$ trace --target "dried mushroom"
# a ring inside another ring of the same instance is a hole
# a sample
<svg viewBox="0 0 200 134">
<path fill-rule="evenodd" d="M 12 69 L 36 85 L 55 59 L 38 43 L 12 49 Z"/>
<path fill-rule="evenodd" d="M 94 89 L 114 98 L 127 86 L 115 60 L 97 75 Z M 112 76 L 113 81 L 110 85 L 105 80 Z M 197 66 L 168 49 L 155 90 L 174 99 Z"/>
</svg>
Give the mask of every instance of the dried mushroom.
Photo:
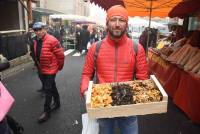
<svg viewBox="0 0 200 134">
<path fill-rule="evenodd" d="M 107 107 L 119 105 L 126 105 L 131 104 L 144 103 L 157 102 L 162 100 L 162 95 L 159 90 L 156 86 L 152 80 L 138 80 L 136 81 L 126 82 L 122 83 L 104 84 L 97 84 L 93 85 L 92 91 L 91 106 L 91 107 L 96 108 Z"/>
<path fill-rule="evenodd" d="M 118 105 L 122 105 L 133 104 L 133 91 L 131 86 L 127 84 L 115 84 L 117 85 L 113 85 L 112 88 L 112 94 L 111 92 L 112 99 L 113 101 L 111 105 L 113 106 Z"/>
</svg>

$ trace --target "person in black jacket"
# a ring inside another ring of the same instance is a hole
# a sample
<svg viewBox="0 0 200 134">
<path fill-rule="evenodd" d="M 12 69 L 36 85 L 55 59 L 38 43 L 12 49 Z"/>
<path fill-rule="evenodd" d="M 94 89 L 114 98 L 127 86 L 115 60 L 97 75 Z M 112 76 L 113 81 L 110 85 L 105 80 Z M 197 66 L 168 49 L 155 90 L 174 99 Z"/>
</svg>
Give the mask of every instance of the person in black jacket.
<svg viewBox="0 0 200 134">
<path fill-rule="evenodd" d="M 90 33 L 87 29 L 88 26 L 87 25 L 83 25 L 82 29 L 80 33 L 80 42 L 81 48 L 80 46 L 80 51 L 84 51 L 83 50 L 87 51 L 87 45 L 90 40 Z"/>
<path fill-rule="evenodd" d="M 8 125 L 10 127 L 14 134 L 22 134 L 24 131 L 24 129 L 22 125 L 15 120 L 12 116 L 8 115 L 6 116 Z"/>
<path fill-rule="evenodd" d="M 64 25 L 62 25 L 60 31 L 60 42 L 63 48 L 64 39 L 66 35 L 66 31 L 65 30 Z"/>
<path fill-rule="evenodd" d="M 76 28 L 76 48 L 79 53 L 81 53 L 80 42 L 80 35 L 81 29 L 80 25 L 77 25 Z"/>
<path fill-rule="evenodd" d="M 0 122 L 0 134 L 11 134 L 11 130 L 8 125 L 7 120 L 6 118 L 1 121 Z"/>
<path fill-rule="evenodd" d="M 147 49 L 148 45 L 147 47 L 148 33 L 148 28 L 145 28 L 143 32 L 142 33 L 139 38 L 139 42 L 143 47 L 145 51 L 146 53 L 147 51 L 148 47 Z"/>
</svg>

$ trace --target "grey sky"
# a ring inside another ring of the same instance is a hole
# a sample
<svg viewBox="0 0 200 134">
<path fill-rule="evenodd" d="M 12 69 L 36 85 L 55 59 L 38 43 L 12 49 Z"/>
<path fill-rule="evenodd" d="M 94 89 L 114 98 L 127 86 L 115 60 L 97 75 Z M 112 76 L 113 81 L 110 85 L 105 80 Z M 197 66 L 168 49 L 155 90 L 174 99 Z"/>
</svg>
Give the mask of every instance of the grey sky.
<svg viewBox="0 0 200 134">
<path fill-rule="evenodd" d="M 102 25 L 105 25 L 106 21 L 105 22 L 106 18 L 106 12 L 101 8 L 92 3 L 91 5 L 90 3 L 90 16 L 89 17 L 96 22 Z"/>
</svg>

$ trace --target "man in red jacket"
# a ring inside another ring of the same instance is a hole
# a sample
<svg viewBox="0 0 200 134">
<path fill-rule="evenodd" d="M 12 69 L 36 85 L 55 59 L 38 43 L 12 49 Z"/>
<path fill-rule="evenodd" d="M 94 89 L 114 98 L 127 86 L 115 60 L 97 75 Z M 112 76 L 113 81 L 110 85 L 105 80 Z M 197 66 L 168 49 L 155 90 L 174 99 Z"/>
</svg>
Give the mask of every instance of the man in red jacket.
<svg viewBox="0 0 200 134">
<path fill-rule="evenodd" d="M 41 123 L 49 119 L 51 110 L 59 109 L 60 105 L 60 99 L 58 91 L 56 85 L 55 79 L 57 72 L 63 68 L 64 64 L 64 52 L 61 46 L 59 41 L 54 37 L 48 34 L 46 31 L 44 23 L 40 22 L 36 22 L 33 26 L 33 28 L 35 32 L 37 37 L 34 41 L 34 50 L 35 60 L 37 63 L 39 71 L 40 69 L 43 85 L 43 86 L 45 93 L 45 98 L 44 111 L 40 117 L 38 118 L 38 122 Z M 54 101 L 54 103 L 51 107 L 52 97 Z"/>
<path fill-rule="evenodd" d="M 94 56 L 96 49 L 96 43 L 92 45 L 87 54 L 85 63 L 82 74 L 82 78 L 80 88 L 82 95 L 86 94 L 89 82 L 92 78 L 95 70 L 96 72 L 96 76 L 98 80 L 98 83 L 104 83 L 117 82 L 128 81 L 133 80 L 135 74 L 136 78 L 141 80 L 148 79 L 148 70 L 145 52 L 140 43 L 137 47 L 138 48 L 137 55 L 133 48 L 133 41 L 127 37 L 126 32 L 128 24 L 128 15 L 127 11 L 124 7 L 117 5 L 112 7 L 107 11 L 107 17 L 106 21 L 107 29 L 108 34 L 105 39 L 102 40 L 100 48 L 96 60 L 96 71 L 94 65 L 95 65 Z M 122 134 L 138 134 L 138 130 L 137 117 L 135 116 L 128 117 L 124 117 L 108 118 L 98 119 L 100 130 L 100 134 L 113 134 L 114 128 L 114 124 L 117 122 L 118 125 Z"/>
</svg>

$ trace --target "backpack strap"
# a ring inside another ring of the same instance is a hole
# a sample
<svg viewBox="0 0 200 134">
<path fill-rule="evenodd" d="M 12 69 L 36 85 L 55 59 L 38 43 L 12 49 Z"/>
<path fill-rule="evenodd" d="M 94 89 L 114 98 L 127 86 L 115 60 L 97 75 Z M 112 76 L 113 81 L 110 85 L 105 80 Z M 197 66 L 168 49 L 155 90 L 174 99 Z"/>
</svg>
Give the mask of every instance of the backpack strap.
<svg viewBox="0 0 200 134">
<path fill-rule="evenodd" d="M 133 48 L 135 53 L 135 57 L 134 55 L 135 59 L 134 71 L 133 76 L 133 80 L 136 80 L 136 72 L 137 60 L 138 46 L 138 42 L 137 44 L 134 40 L 133 42 Z"/>
<path fill-rule="evenodd" d="M 96 44 L 96 48 L 94 56 L 94 68 L 96 72 L 97 64 L 96 66 L 96 61 L 99 51 L 99 50 L 101 46 L 102 41 L 98 41 Z"/>
<path fill-rule="evenodd" d="M 94 72 L 91 79 L 94 79 L 95 78 L 94 82 L 97 83 L 99 82 L 97 81 L 99 81 L 96 73 L 97 67 L 97 66 L 96 62 L 99 51 L 102 43 L 102 41 L 98 41 L 96 44 L 96 47 L 94 55 Z"/>
<path fill-rule="evenodd" d="M 138 50 L 138 43 L 136 43 L 133 39 L 133 48 L 136 56 L 137 56 Z"/>
</svg>

